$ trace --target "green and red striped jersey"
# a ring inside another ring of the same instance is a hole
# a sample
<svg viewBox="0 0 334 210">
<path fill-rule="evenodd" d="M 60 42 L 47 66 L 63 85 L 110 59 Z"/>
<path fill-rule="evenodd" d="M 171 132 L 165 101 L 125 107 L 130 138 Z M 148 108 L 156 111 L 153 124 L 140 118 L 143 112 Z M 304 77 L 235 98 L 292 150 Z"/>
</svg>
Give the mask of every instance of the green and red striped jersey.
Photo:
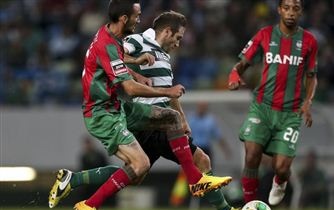
<svg viewBox="0 0 334 210">
<path fill-rule="evenodd" d="M 84 68 L 82 76 L 83 100 L 83 113 L 85 117 L 91 117 L 96 112 L 103 111 L 114 112 L 120 110 L 121 102 L 118 96 L 118 92 L 120 88 L 120 82 L 133 78 L 129 75 L 128 70 L 124 63 L 124 53 L 122 40 L 116 37 L 107 31 L 107 27 L 103 26 L 98 31 L 86 54 L 84 64 Z"/>
<path fill-rule="evenodd" d="M 298 111 L 302 103 L 306 93 L 304 83 L 304 77 L 306 73 L 316 73 L 317 69 L 317 41 L 311 33 L 301 28 L 293 35 L 289 37 L 285 36 L 280 30 L 278 25 L 265 27 L 258 31 L 256 35 L 250 40 L 240 54 L 239 57 L 246 60 L 250 64 L 263 61 L 264 66 L 262 72 L 260 83 L 254 90 L 254 97 L 258 103 L 264 103 L 271 106 L 273 110 L 284 111 Z"/>
</svg>

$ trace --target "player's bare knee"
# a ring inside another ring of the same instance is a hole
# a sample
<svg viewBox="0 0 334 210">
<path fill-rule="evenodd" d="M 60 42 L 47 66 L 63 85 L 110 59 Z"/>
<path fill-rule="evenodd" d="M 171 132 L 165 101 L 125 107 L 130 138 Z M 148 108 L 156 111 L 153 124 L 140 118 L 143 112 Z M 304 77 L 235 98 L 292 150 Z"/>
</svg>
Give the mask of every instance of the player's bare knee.
<svg viewBox="0 0 334 210">
<path fill-rule="evenodd" d="M 137 159 L 132 161 L 131 165 L 133 169 L 133 170 L 137 176 L 141 176 L 146 173 L 149 169 L 150 167 L 150 163 L 149 158 L 145 155 L 143 155 L 137 158 Z"/>
<path fill-rule="evenodd" d="M 141 169 L 140 172 L 140 176 L 141 176 L 147 172 L 150 168 L 150 162 L 148 157 L 146 156 L 144 157 L 139 161 L 140 169 Z"/>
<path fill-rule="evenodd" d="M 142 159 L 143 165 L 144 174 L 149 171 L 150 167 L 150 161 L 148 157 L 146 155 L 146 157 L 143 161 Z"/>
<path fill-rule="evenodd" d="M 284 162 L 280 162 L 280 163 L 275 164 L 274 168 L 275 174 L 276 174 L 280 177 L 284 178 L 288 178 L 290 175 L 290 165 Z"/>
<path fill-rule="evenodd" d="M 259 166 L 262 156 L 262 154 L 257 153 L 259 152 L 247 151 L 246 154 L 245 159 L 245 163 L 247 167 L 253 168 L 257 168 Z"/>
</svg>

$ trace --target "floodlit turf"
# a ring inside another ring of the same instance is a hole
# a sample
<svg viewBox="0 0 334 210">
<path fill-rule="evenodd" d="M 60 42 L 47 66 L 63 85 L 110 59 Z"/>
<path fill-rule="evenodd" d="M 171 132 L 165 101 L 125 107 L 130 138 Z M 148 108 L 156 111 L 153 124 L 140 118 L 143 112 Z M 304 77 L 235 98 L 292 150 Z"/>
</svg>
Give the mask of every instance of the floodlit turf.
<svg viewBox="0 0 334 210">
<path fill-rule="evenodd" d="M 50 208 L 46 207 L 45 208 L 41 207 L 22 207 L 24 206 L 18 207 L 5 207 L 1 206 L 0 209 L 1 210 L 51 210 Z M 176 208 L 170 207 L 172 208 L 164 208 L 146 209 L 146 208 L 142 210 L 189 210 L 189 208 Z M 101 210 L 136 210 L 134 209 L 130 209 L 112 208 L 105 207 L 103 208 L 98 209 Z M 53 209 L 56 210 L 73 210 L 73 208 L 69 207 L 57 207 Z M 312 209 L 309 208 L 305 209 L 298 209 L 301 210 L 326 210 L 328 209 L 310 208 Z M 214 210 L 214 208 L 202 208 L 199 210 Z M 284 209 L 278 208 L 280 209 L 272 208 L 272 210 L 287 210 L 289 209 Z M 137 209 L 140 210 L 142 209 Z"/>
</svg>

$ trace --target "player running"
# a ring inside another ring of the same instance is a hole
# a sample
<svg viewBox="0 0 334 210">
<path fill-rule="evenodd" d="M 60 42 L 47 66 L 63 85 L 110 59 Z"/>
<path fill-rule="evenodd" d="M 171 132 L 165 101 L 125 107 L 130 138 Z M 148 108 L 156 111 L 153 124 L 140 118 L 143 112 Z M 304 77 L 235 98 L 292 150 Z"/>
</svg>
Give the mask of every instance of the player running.
<svg viewBox="0 0 334 210">
<path fill-rule="evenodd" d="M 178 48 L 183 37 L 186 27 L 186 19 L 184 15 L 173 11 L 161 13 L 153 22 L 153 26 L 142 33 L 131 35 L 125 38 L 124 48 L 126 53 L 132 57 L 126 57 L 125 62 L 138 57 L 146 53 L 153 56 L 154 62 L 141 65 L 129 65 L 130 68 L 140 74 L 151 79 L 153 87 L 171 87 L 173 80 L 173 72 L 171 66 L 170 57 L 169 53 L 174 49 Z M 151 166 L 161 157 L 168 159 L 177 163 L 179 162 L 169 145 L 166 132 L 155 130 L 150 131 L 142 131 L 134 133 L 138 141 L 149 158 Z M 147 97 L 136 97 L 134 101 L 146 104 L 150 104 L 165 107 L 170 107 L 179 112 L 181 116 L 184 132 L 191 137 L 191 129 L 187 121 L 181 105 L 178 99 L 173 99 L 165 97 L 145 98 Z M 211 165 L 209 156 L 206 154 L 190 140 L 189 144 L 196 165 L 203 173 L 212 175 Z M 219 210 L 235 210 L 226 201 L 220 189 L 206 193 L 203 198 Z"/>
<path fill-rule="evenodd" d="M 99 208 L 105 200 L 126 186 L 136 181 L 148 171 L 150 167 L 149 159 L 130 130 L 141 130 L 145 129 L 166 131 L 169 145 L 172 149 L 187 177 L 191 191 L 194 196 L 201 196 L 206 192 L 220 187 L 230 182 L 232 177 L 218 177 L 203 175 L 194 165 L 187 137 L 184 133 L 181 123 L 181 118 L 178 112 L 170 109 L 122 100 L 120 92 L 124 92 L 130 96 L 179 98 L 184 92 L 183 86 L 179 85 L 168 88 L 154 88 L 139 84 L 132 79 L 127 68 L 124 63 L 124 52 L 121 39 L 126 34 L 133 32 L 141 14 L 139 0 L 112 0 L 109 4 L 109 16 L 110 22 L 100 28 L 86 53 L 82 82 L 84 95 L 83 112 L 85 125 L 90 134 L 100 140 L 110 155 L 115 155 L 124 161 L 125 165 L 117 169 L 111 165 L 112 170 L 107 170 L 102 173 L 100 168 L 90 170 L 98 174 L 104 174 L 104 176 L 95 175 L 89 178 L 90 173 L 81 172 L 73 173 L 67 170 L 59 170 L 56 181 L 50 192 L 49 199 L 49 207 L 53 208 L 58 204 L 59 200 L 67 195 L 73 187 L 88 179 L 103 185 L 89 198 L 76 204 L 73 209 L 80 210 L 94 210 Z"/>
<path fill-rule="evenodd" d="M 255 200 L 259 183 L 258 178 L 258 170 L 263 152 L 272 156 L 272 162 L 275 173 L 269 197 L 269 204 L 276 205 L 280 203 L 285 194 L 285 190 L 290 174 L 290 168 L 296 153 L 302 117 L 304 117 L 306 127 L 311 127 L 312 123 L 311 106 L 317 83 L 316 73 L 317 69 L 317 42 L 313 35 L 308 31 L 298 26 L 298 21 L 302 14 L 303 6 L 302 0 L 279 0 L 278 12 L 280 16 L 279 24 L 262 28 L 248 43 L 239 56 L 241 59 L 234 67 L 231 72 L 229 78 L 229 88 L 232 90 L 238 89 L 241 82 L 240 77 L 251 64 L 263 61 L 263 68 L 261 82 L 254 91 L 254 98 L 249 109 L 248 115 L 240 130 L 239 136 L 240 140 L 244 142 L 245 150 L 245 164 L 241 181 L 243 188 L 245 202 Z"/>
</svg>

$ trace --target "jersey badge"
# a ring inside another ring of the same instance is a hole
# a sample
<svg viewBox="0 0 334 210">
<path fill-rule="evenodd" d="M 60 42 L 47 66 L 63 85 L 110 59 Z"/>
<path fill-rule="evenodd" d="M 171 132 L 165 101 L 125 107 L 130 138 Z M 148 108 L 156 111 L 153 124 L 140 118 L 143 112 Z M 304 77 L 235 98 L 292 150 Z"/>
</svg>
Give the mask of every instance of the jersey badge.
<svg viewBox="0 0 334 210">
<path fill-rule="evenodd" d="M 300 40 L 299 39 L 296 43 L 296 50 L 301 50 L 302 48 L 302 41 Z"/>
<path fill-rule="evenodd" d="M 128 72 L 126 67 L 124 63 L 121 59 L 116 59 L 118 60 L 112 61 L 110 62 L 114 75 L 117 76 L 124 74 Z"/>
</svg>

